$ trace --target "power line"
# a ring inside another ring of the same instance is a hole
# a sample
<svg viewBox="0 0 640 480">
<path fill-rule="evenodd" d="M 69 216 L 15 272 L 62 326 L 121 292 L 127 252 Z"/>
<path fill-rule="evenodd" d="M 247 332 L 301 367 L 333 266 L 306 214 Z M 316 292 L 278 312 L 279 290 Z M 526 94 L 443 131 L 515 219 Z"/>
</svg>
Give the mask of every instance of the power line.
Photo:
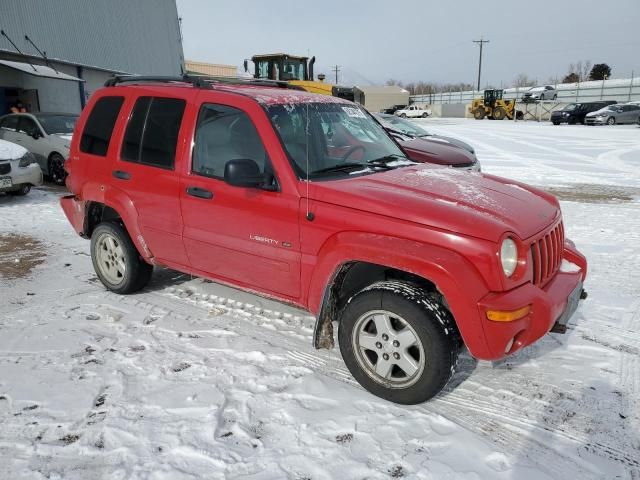
<svg viewBox="0 0 640 480">
<path fill-rule="evenodd" d="M 477 86 L 478 92 L 481 88 L 481 74 L 482 60 L 483 44 L 485 43 L 489 43 L 489 40 L 484 40 L 482 36 L 480 40 L 474 40 L 473 43 L 479 44 L 479 60 L 478 75 Z"/>
<path fill-rule="evenodd" d="M 338 83 L 338 75 L 340 71 L 341 67 L 339 65 L 335 65 L 332 69 L 332 70 L 335 74 L 335 80 L 336 86 Z"/>
</svg>

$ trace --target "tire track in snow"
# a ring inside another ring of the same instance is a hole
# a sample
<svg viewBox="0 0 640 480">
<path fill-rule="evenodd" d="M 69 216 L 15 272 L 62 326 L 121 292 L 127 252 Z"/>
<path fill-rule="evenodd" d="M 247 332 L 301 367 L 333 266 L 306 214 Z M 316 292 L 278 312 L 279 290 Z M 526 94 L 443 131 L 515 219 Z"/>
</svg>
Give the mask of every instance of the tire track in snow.
<svg viewBox="0 0 640 480">
<path fill-rule="evenodd" d="M 587 476 L 599 475 L 597 471 L 587 469 L 578 452 L 585 451 L 633 469 L 640 469 L 640 463 L 624 451 L 601 442 L 591 441 L 585 433 L 560 426 L 560 419 L 543 416 L 552 426 L 539 426 L 538 416 L 550 403 L 541 402 L 536 408 L 529 397 L 516 394 L 510 395 L 510 402 L 498 399 L 493 390 L 488 398 L 487 393 L 470 382 L 468 386 L 464 382 L 453 388 L 449 388 L 430 402 L 419 407 L 431 414 L 439 414 L 507 450 L 513 451 L 514 444 L 532 462 L 545 469 L 550 465 L 548 473 L 553 476 L 562 473 L 561 477 L 574 476 L 578 471 Z M 228 307 L 226 314 L 245 322 L 239 323 L 230 323 L 214 318 L 208 320 L 219 326 L 225 326 L 239 334 L 286 349 L 289 358 L 325 376 L 360 388 L 345 368 L 341 358 L 335 351 L 315 351 L 309 354 L 311 336 L 295 334 L 290 328 L 301 321 L 301 316 L 289 316 L 294 320 L 293 324 L 282 322 L 287 313 L 262 308 L 220 296 L 201 294 L 192 287 L 185 289 L 171 287 L 168 291 L 146 293 L 142 295 L 146 300 L 136 300 L 136 306 L 161 307 L 172 315 L 176 300 L 202 313 L 207 312 L 212 308 Z M 549 435 L 555 435 L 573 448 L 577 454 L 559 456 L 558 451 L 548 445 Z M 554 386 L 540 383 L 535 389 L 550 398 L 554 398 Z M 535 420 L 523 417 L 523 413 L 533 412 Z"/>
</svg>

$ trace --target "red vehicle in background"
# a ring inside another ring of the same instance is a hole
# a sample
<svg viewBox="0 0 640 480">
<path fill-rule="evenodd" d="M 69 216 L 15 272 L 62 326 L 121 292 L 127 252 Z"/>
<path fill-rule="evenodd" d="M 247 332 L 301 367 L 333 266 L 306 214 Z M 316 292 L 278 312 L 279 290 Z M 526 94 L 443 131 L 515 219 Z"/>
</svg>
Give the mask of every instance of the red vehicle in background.
<svg viewBox="0 0 640 480">
<path fill-rule="evenodd" d="M 387 114 L 372 114 L 383 126 L 392 137 L 397 140 L 409 159 L 421 163 L 433 163 L 477 172 L 481 171 L 481 165 L 476 156 L 474 148 L 468 144 L 457 139 L 450 137 L 432 134 L 410 120 Z"/>
<path fill-rule="evenodd" d="M 554 196 L 507 179 L 411 161 L 384 129 L 360 106 L 338 98 L 292 90 L 262 81 L 232 83 L 187 77 L 169 78 L 116 77 L 92 96 L 77 125 L 67 166 L 69 195 L 60 202 L 75 231 L 91 241 L 91 256 L 96 273 L 107 289 L 124 295 L 144 288 L 157 264 L 265 295 L 306 309 L 316 316 L 314 347 L 333 348 L 335 323 L 344 362 L 363 387 L 378 396 L 404 404 L 420 403 L 437 394 L 451 377 L 463 344 L 478 359 L 495 360 L 516 352 L 551 331 L 562 332 L 583 294 L 587 262 L 565 235 L 560 208 Z"/>
</svg>

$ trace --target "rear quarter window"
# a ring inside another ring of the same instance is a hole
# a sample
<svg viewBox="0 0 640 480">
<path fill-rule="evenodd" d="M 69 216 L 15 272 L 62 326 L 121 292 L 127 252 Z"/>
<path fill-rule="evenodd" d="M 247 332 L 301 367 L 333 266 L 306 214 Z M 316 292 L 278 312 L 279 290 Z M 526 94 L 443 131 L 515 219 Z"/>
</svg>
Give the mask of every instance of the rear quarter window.
<svg viewBox="0 0 640 480">
<path fill-rule="evenodd" d="M 80 143 L 80 151 L 89 154 L 101 156 L 106 156 L 113 131 L 120 110 L 124 101 L 124 97 L 118 96 L 107 96 L 99 99 L 95 104 L 85 124 Z"/>
</svg>

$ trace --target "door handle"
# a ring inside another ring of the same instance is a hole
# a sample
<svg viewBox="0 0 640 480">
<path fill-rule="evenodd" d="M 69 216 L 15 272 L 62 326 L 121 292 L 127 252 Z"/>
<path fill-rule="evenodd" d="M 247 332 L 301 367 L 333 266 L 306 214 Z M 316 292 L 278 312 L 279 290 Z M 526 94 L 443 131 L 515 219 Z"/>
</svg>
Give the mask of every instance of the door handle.
<svg viewBox="0 0 640 480">
<path fill-rule="evenodd" d="M 131 174 L 125 171 L 118 170 L 114 170 L 112 173 L 113 177 L 123 180 L 128 180 L 131 178 Z"/>
<path fill-rule="evenodd" d="M 207 199 L 212 199 L 214 194 L 210 191 L 199 187 L 195 187 L 191 186 L 187 188 L 187 193 L 188 195 L 200 198 Z"/>
</svg>

